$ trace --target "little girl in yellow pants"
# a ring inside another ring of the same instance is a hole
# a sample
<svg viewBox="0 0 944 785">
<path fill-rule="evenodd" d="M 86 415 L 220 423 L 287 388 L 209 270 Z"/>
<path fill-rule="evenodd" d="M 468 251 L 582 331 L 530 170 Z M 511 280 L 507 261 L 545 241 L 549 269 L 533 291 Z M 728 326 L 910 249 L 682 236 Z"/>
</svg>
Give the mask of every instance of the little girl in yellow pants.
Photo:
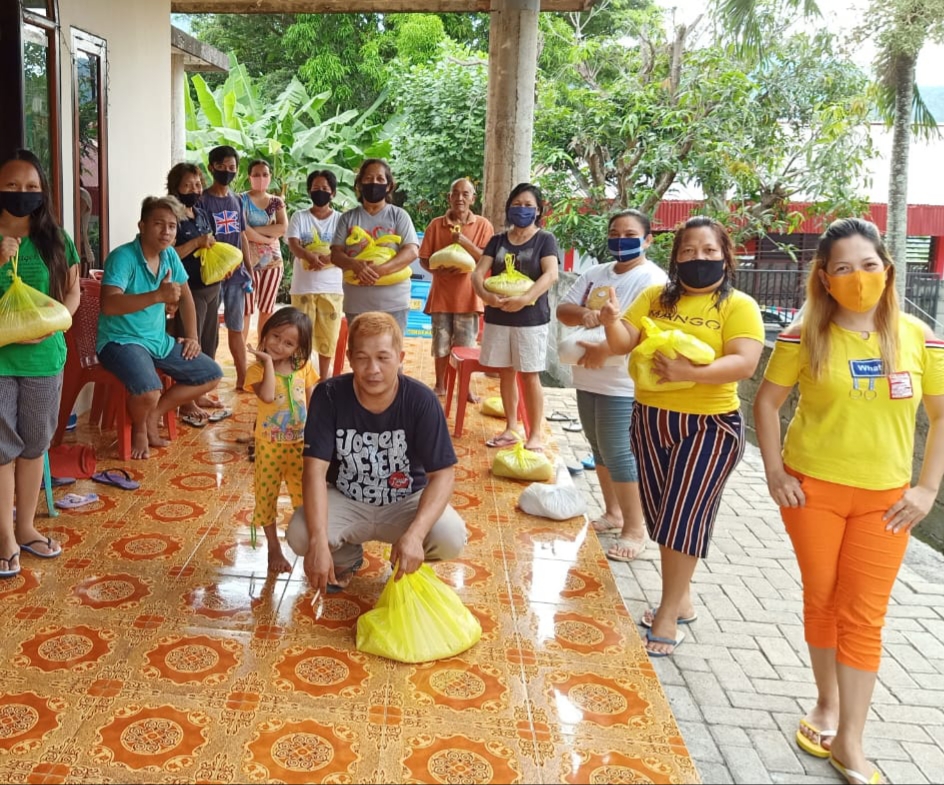
<svg viewBox="0 0 944 785">
<path fill-rule="evenodd" d="M 276 311 L 263 327 L 258 348 L 246 347 L 258 361 L 247 370 L 245 388 L 255 393 L 259 401 L 255 429 L 255 451 L 254 474 L 255 505 L 252 528 L 254 545 L 256 524 L 261 524 L 266 535 L 268 551 L 268 568 L 270 572 L 289 572 L 292 568 L 282 552 L 277 533 L 277 502 L 284 479 L 295 508 L 302 505 L 302 451 L 308 404 L 318 376 L 310 363 L 312 327 L 309 317 L 295 308 L 283 308 Z"/>
</svg>

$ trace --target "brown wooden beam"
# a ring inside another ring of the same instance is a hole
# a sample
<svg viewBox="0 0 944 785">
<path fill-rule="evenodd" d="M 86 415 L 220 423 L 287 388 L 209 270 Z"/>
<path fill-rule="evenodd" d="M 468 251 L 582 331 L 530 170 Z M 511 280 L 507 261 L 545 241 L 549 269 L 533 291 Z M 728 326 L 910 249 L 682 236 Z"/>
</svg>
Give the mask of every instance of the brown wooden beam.
<svg viewBox="0 0 944 785">
<path fill-rule="evenodd" d="M 249 13 L 272 14 L 295 13 L 391 13 L 398 12 L 455 13 L 486 12 L 490 10 L 491 0 L 171 0 L 171 12 L 176 13 Z M 541 11 L 584 11 L 589 9 L 597 0 L 541 0 Z"/>
</svg>

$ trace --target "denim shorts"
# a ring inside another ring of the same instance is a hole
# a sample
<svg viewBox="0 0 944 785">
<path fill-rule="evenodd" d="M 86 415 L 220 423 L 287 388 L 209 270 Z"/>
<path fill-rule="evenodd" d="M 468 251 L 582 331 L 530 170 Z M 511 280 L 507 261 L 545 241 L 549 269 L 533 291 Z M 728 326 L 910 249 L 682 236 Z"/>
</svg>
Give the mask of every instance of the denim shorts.
<svg viewBox="0 0 944 785">
<path fill-rule="evenodd" d="M 244 282 L 243 278 L 235 274 L 222 282 L 220 297 L 224 307 L 224 325 L 228 331 L 241 332 L 244 326 L 244 319 L 246 304 L 246 293 L 243 287 Z"/>
<path fill-rule="evenodd" d="M 164 358 L 155 358 L 142 345 L 108 342 L 98 353 L 99 361 L 104 368 L 119 378 L 131 395 L 140 395 L 157 390 L 161 390 L 163 386 L 157 373 L 158 369 L 170 376 L 176 383 L 189 386 L 198 386 L 222 378 L 222 370 L 214 360 L 202 353 L 189 360 L 182 358 L 182 343 L 175 343 L 170 353 Z"/>
<path fill-rule="evenodd" d="M 610 396 L 577 389 L 577 405 L 579 418 L 591 448 L 595 463 L 608 469 L 614 482 L 638 482 L 639 477 L 636 459 L 631 448 L 629 432 L 634 402 L 633 397 Z"/>
</svg>

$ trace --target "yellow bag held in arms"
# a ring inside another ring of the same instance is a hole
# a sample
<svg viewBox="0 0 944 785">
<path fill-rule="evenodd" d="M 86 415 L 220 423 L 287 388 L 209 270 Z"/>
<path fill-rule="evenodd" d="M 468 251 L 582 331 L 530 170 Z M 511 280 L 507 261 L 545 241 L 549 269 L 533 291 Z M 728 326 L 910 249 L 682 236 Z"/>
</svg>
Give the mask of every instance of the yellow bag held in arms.
<svg viewBox="0 0 944 785">
<path fill-rule="evenodd" d="M 514 265 L 514 258 L 512 254 L 505 254 L 505 271 L 497 275 L 492 275 L 484 280 L 483 285 L 487 291 L 509 297 L 522 295 L 529 291 L 534 282 L 531 278 L 517 270 Z"/>
<path fill-rule="evenodd" d="M 56 332 L 63 332 L 69 329 L 72 323 L 71 315 L 66 307 L 51 297 L 26 284 L 18 274 L 18 260 L 19 250 L 10 263 L 12 275 L 12 282 L 9 288 L 0 299 L 0 346 L 42 338 Z"/>
<path fill-rule="evenodd" d="M 314 228 L 311 242 L 304 246 L 305 249 L 314 254 L 330 256 L 331 251 L 330 244 L 322 240 L 316 228 L 315 230 Z M 311 269 L 305 260 L 304 265 L 307 269 Z M 333 266 L 330 263 L 328 266 Z"/>
<path fill-rule="evenodd" d="M 502 400 L 500 396 L 492 396 L 484 399 L 480 407 L 480 410 L 482 414 L 493 417 L 501 418 L 505 417 L 504 409 Z"/>
<path fill-rule="evenodd" d="M 434 253 L 430 256 L 428 261 L 430 269 L 449 268 L 457 270 L 464 273 L 469 273 L 475 269 L 475 261 L 471 255 L 458 243 L 454 243 Z"/>
<path fill-rule="evenodd" d="M 397 235 L 389 234 L 373 239 L 363 228 L 355 225 L 351 230 L 345 242 L 348 246 L 360 244 L 366 240 L 367 246 L 353 258 L 366 261 L 376 265 L 383 264 L 393 258 L 397 253 L 393 248 L 387 247 L 384 243 L 400 244 L 402 238 Z M 377 286 L 382 286 L 395 284 L 410 278 L 412 273 L 408 265 L 399 271 L 382 277 L 372 285 Z M 344 270 L 344 282 L 353 285 L 363 285 L 352 270 Z"/>
<path fill-rule="evenodd" d="M 554 475 L 554 468 L 547 456 L 543 453 L 534 452 L 526 449 L 523 442 L 519 442 L 512 446 L 499 450 L 494 457 L 492 468 L 492 473 L 496 476 L 529 481 L 546 482 L 552 479 Z"/>
<path fill-rule="evenodd" d="M 695 382 L 686 381 L 659 383 L 659 378 L 653 371 L 652 360 L 657 351 L 674 360 L 680 354 L 697 365 L 707 365 L 715 360 L 715 351 L 701 340 L 678 329 L 662 330 L 648 317 L 642 317 L 642 325 L 646 338 L 630 353 L 629 372 L 638 390 L 666 391 L 686 389 L 695 386 Z"/>
<path fill-rule="evenodd" d="M 194 253 L 200 261 L 200 272 L 203 283 L 209 285 L 221 281 L 237 269 L 242 262 L 243 256 L 241 249 L 224 242 L 216 242 L 212 247 L 199 249 Z"/>
<path fill-rule="evenodd" d="M 479 641 L 482 631 L 478 621 L 451 588 L 441 581 L 429 565 L 424 562 L 416 572 L 404 576 L 398 581 L 391 577 L 382 591 L 375 607 L 358 618 L 356 633 L 356 648 L 360 651 L 407 663 L 420 663 L 452 657 L 466 651 Z"/>
</svg>

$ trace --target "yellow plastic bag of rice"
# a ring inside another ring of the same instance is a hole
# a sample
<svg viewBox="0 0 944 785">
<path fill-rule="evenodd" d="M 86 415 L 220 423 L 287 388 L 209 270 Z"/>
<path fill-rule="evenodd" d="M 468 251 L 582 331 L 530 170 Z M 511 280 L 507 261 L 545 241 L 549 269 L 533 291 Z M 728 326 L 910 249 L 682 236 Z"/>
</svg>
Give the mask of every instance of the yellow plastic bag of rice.
<svg viewBox="0 0 944 785">
<path fill-rule="evenodd" d="M 63 332 L 69 329 L 72 323 L 71 315 L 65 306 L 51 297 L 26 284 L 18 274 L 18 250 L 16 256 L 9 262 L 12 281 L 9 288 L 0 299 L 0 346 L 43 338 L 56 332 Z"/>
</svg>

